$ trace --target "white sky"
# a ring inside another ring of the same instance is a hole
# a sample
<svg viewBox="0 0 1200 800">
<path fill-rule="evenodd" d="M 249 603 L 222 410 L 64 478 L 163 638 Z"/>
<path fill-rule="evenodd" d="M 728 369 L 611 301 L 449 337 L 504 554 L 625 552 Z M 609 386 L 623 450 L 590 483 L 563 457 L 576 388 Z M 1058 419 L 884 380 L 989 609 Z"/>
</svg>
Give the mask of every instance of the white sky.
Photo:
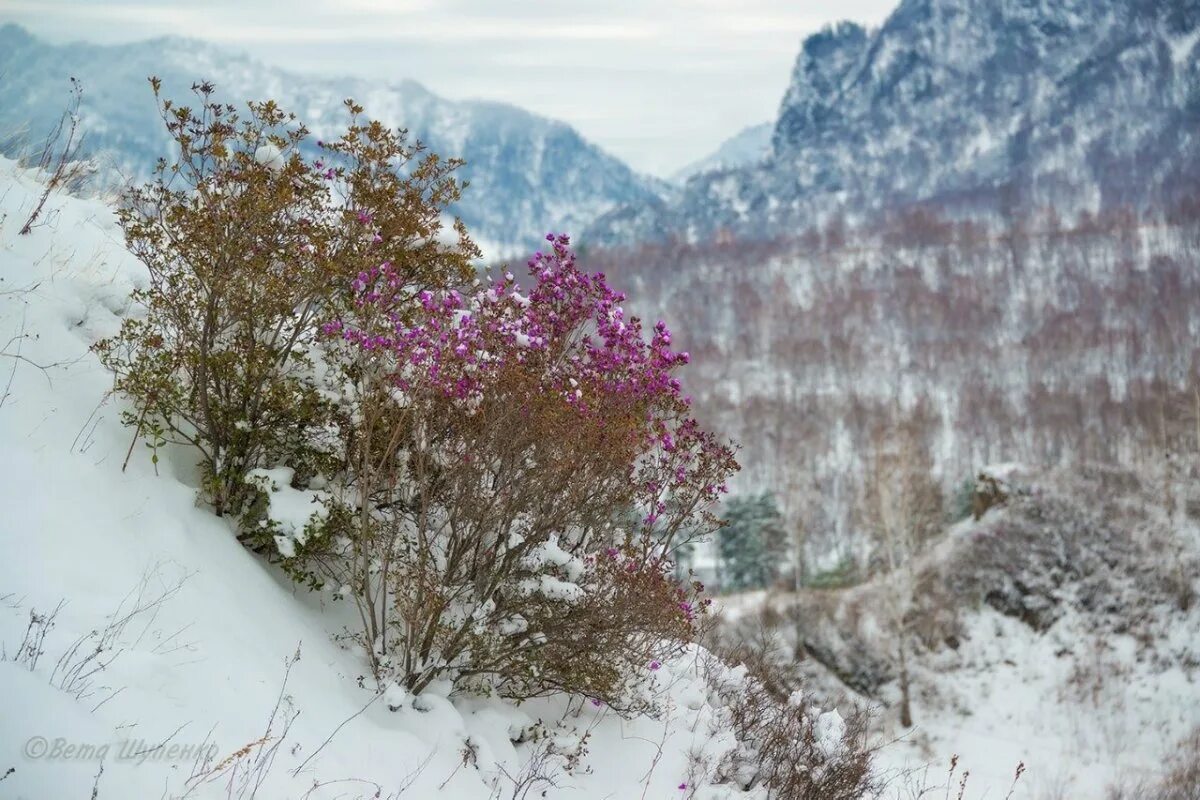
<svg viewBox="0 0 1200 800">
<path fill-rule="evenodd" d="M 0 21 L 16 21 L 51 41 L 123 42 L 171 33 L 237 46 L 264 61 L 298 71 L 416 79 L 438 94 L 455 99 L 482 98 L 508 102 L 573 124 L 582 134 L 640 170 L 663 176 L 712 151 L 721 141 L 751 124 L 773 119 L 803 37 L 829 22 L 847 18 L 869 25 L 880 24 L 898 0 L 449 0 L 11 0 L 0 0 Z"/>
</svg>

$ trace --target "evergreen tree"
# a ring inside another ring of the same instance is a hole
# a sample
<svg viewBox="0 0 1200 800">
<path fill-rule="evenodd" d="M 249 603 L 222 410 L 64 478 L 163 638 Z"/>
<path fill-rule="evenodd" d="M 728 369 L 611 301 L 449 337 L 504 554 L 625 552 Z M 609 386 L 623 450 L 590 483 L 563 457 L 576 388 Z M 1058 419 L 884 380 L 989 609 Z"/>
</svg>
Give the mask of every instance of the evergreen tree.
<svg viewBox="0 0 1200 800">
<path fill-rule="evenodd" d="M 788 537 L 774 497 L 769 491 L 755 496 L 731 498 L 725 510 L 727 524 L 720 532 L 718 538 L 718 552 L 720 560 L 722 588 L 727 591 L 765 588 L 774 582 L 788 563 Z"/>
</svg>

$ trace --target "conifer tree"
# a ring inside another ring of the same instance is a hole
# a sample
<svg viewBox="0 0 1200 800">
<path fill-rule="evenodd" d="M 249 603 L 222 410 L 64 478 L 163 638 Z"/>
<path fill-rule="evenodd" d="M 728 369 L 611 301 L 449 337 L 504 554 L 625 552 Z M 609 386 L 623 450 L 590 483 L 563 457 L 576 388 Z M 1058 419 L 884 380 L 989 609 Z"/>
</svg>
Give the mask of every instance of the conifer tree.
<svg viewBox="0 0 1200 800">
<path fill-rule="evenodd" d="M 742 590 L 767 587 L 777 579 L 788 561 L 788 537 L 774 496 L 768 491 L 755 496 L 731 498 L 725 510 L 727 523 L 718 536 L 718 552 L 720 560 L 722 585 L 725 590 Z"/>
</svg>

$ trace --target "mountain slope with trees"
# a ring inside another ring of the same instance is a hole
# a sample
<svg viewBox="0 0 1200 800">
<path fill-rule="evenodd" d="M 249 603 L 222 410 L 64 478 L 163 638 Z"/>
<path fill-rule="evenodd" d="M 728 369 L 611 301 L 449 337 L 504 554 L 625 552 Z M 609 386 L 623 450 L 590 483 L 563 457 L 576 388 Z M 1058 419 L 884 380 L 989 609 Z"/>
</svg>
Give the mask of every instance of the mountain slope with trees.
<svg viewBox="0 0 1200 800">
<path fill-rule="evenodd" d="M 842 214 L 861 220 L 920 204 L 954 214 L 1010 217 L 1049 206 L 1064 214 L 1167 206 L 1193 191 L 1200 161 L 1196 122 L 1200 107 L 1200 12 L 1192 2 L 1144 0 L 904 0 L 879 28 L 869 31 L 853 23 L 841 23 L 805 39 L 775 121 L 769 156 L 762 162 L 696 177 L 673 202 L 617 208 L 588 231 L 591 243 L 622 244 L 673 239 L 701 242 L 724 236 L 739 238 L 788 237 Z"/>
<path fill-rule="evenodd" d="M 170 155 L 170 142 L 165 138 L 146 79 L 157 75 L 169 96 L 184 98 L 195 81 L 212 81 L 221 100 L 241 102 L 249 98 L 273 98 L 286 108 L 301 109 L 316 138 L 334 135 L 341 120 L 343 99 L 354 96 L 378 119 L 405 128 L 439 154 L 467 161 L 461 173 L 472 186 L 455 207 L 491 257 L 524 254 L 547 229 L 576 231 L 607 210 L 621 204 L 655 202 L 669 190 L 663 182 L 639 174 L 582 137 L 570 126 L 502 103 L 445 100 L 412 80 L 383 81 L 301 75 L 268 66 L 245 54 L 197 40 L 174 37 L 110 46 L 81 43 L 54 45 L 34 37 L 17 25 L 0 26 L 0 152 L 13 157 L 36 145 L 54 125 L 67 99 L 69 77 L 81 79 L 84 95 L 81 112 L 87 152 L 124 177 L 144 178 L 157 158 Z"/>
</svg>

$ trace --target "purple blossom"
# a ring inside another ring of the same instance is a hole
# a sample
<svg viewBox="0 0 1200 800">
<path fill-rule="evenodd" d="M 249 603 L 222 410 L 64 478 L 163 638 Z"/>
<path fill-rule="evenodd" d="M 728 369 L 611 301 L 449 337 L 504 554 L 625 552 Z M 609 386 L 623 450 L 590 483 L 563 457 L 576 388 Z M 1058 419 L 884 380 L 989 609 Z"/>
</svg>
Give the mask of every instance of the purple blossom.
<svg viewBox="0 0 1200 800">
<path fill-rule="evenodd" d="M 691 494 L 703 502 L 715 502 L 724 491 L 733 453 L 688 415 L 691 398 L 683 396 L 676 371 L 690 360 L 687 353 L 671 349 L 672 335 L 665 322 L 657 321 L 647 335 L 640 320 L 624 311 L 625 295 L 611 287 L 602 273 L 588 274 L 579 267 L 566 234 L 546 234 L 549 247 L 528 259 L 529 287 L 521 287 L 511 272 L 466 295 L 453 290 L 423 290 L 414 296 L 404 273 L 386 262 L 359 274 L 351 283 L 353 317 L 326 323 L 321 332 L 387 360 L 395 384 L 409 393 L 430 393 L 478 407 L 478 402 L 501 390 L 501 379 L 514 364 L 535 381 L 525 391 L 559 399 L 596 430 L 607 428 L 613 419 L 641 420 L 626 433 L 637 438 L 628 474 L 639 506 L 648 511 L 640 522 L 651 529 L 669 515 L 667 500 L 677 493 Z M 367 225 L 373 220 L 367 211 L 358 211 L 358 220 Z"/>
</svg>

